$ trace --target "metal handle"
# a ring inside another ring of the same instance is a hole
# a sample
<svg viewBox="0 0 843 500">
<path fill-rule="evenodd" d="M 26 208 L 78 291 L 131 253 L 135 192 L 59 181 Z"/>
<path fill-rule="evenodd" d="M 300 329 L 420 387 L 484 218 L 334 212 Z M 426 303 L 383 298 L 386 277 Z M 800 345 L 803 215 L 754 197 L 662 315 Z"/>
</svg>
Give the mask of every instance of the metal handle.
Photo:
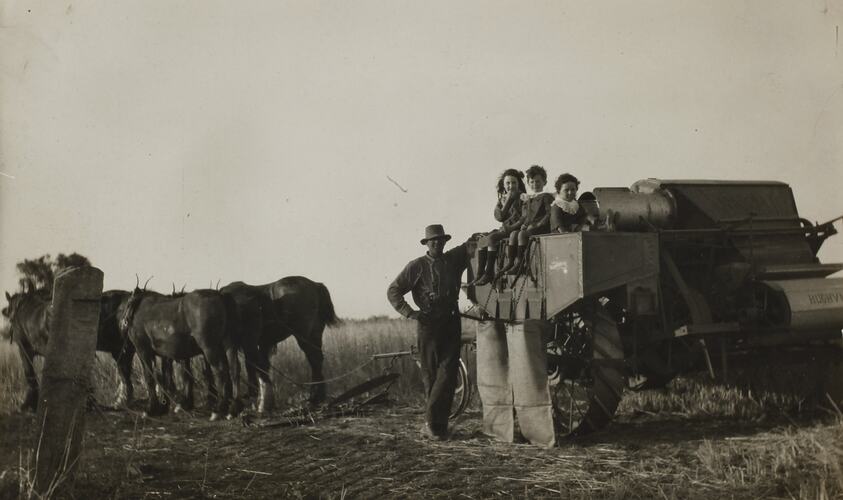
<svg viewBox="0 0 843 500">
<path fill-rule="evenodd" d="M 409 351 L 400 351 L 396 352 L 386 353 L 373 354 L 370 359 L 380 359 L 393 357 L 408 356 L 413 354 L 413 352 L 408 350 Z"/>
</svg>

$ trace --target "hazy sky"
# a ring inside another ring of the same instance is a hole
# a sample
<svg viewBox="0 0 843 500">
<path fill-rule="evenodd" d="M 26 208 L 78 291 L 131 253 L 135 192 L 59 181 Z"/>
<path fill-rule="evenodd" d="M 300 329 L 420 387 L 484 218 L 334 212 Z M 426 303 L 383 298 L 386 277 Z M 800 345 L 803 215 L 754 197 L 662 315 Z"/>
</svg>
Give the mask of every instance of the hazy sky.
<svg viewBox="0 0 843 500">
<path fill-rule="evenodd" d="M 419 240 L 427 223 L 442 223 L 458 242 L 476 231 L 492 229 L 495 179 L 504 168 L 543 164 L 553 177 L 567 170 L 582 178 L 582 191 L 598 186 L 628 186 L 640 178 L 771 179 L 791 183 L 801 215 L 821 222 L 843 213 L 843 53 L 839 38 L 843 4 L 838 1 L 442 1 L 75 1 L 71 3 L 5 0 L 0 11 L 0 289 L 15 288 L 14 262 L 40 254 L 79 251 L 105 272 L 105 288 L 128 288 L 154 274 L 150 287 L 166 290 L 173 284 L 196 288 L 240 279 L 259 284 L 297 273 L 327 283 L 341 317 L 395 314 L 385 299 L 385 288 L 408 260 L 423 253 Z M 820 254 L 824 261 L 843 261 L 843 236 L 837 236 Z"/>
</svg>

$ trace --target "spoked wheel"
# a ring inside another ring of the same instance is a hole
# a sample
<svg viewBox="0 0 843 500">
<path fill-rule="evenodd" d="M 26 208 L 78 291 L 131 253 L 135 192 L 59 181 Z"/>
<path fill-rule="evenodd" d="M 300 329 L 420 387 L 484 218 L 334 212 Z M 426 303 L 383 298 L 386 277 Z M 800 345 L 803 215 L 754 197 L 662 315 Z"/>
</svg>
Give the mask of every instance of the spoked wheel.
<svg viewBox="0 0 843 500">
<path fill-rule="evenodd" d="M 467 368 L 463 360 L 460 357 L 457 370 L 457 382 L 449 416 L 450 421 L 455 419 L 465 411 L 469 404 L 472 394 L 472 388 L 468 374 Z M 417 358 L 416 363 L 419 368 L 421 368 L 420 362 Z"/>
<path fill-rule="evenodd" d="M 621 398 L 626 382 L 623 348 L 616 323 L 601 305 L 595 304 L 564 313 L 556 322 L 554 336 L 547 346 L 549 380 L 557 432 L 564 435 L 571 434 L 580 435 L 598 430 L 607 425 L 613 417 Z"/>
<path fill-rule="evenodd" d="M 471 391 L 471 386 L 466 366 L 461 358 L 459 361 L 457 379 L 457 383 L 449 417 L 452 420 L 456 418 L 464 412 L 468 405 L 472 394 Z"/>
</svg>

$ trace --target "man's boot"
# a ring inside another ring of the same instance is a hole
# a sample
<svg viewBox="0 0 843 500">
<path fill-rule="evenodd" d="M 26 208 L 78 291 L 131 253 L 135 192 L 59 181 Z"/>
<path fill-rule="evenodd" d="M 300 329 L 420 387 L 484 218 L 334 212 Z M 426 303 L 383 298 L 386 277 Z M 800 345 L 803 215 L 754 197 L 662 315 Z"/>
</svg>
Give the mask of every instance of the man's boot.
<svg viewBox="0 0 843 500">
<path fill-rule="evenodd" d="M 505 272 L 509 275 L 516 275 L 520 274 L 522 266 L 525 260 L 526 246 L 520 246 L 520 244 L 517 248 L 517 254 L 515 260 L 510 268 Z"/>
<path fill-rule="evenodd" d="M 471 284 L 474 286 L 482 286 L 492 282 L 495 278 L 495 268 L 497 257 L 497 250 L 488 250 L 488 255 L 485 264 L 485 271 L 478 268 L 478 272 L 483 273 Z"/>
<path fill-rule="evenodd" d="M 495 276 L 495 279 L 498 279 L 509 272 L 514 263 L 517 251 L 517 247 L 514 245 L 507 245 L 506 254 L 506 261 L 498 272 Z"/>
<path fill-rule="evenodd" d="M 477 284 L 481 279 L 484 273 L 486 265 L 488 249 L 484 248 L 480 248 L 478 251 L 478 263 L 475 278 L 467 284 L 470 286 Z"/>
</svg>

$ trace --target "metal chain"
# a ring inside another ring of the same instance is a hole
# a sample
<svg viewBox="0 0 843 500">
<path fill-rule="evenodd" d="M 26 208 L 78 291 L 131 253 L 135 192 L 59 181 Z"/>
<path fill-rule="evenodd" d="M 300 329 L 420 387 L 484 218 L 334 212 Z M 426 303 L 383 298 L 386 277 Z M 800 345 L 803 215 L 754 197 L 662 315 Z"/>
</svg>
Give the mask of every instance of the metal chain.
<svg viewBox="0 0 843 500">
<path fill-rule="evenodd" d="M 525 289 L 527 280 L 530 279 L 525 273 L 521 286 L 516 298 L 515 303 L 517 309 L 517 303 L 519 303 L 524 290 Z M 534 242 L 532 239 L 530 242 L 530 246 L 528 250 L 528 254 L 526 257 L 527 259 L 525 263 L 528 266 L 532 259 L 535 252 L 535 247 Z"/>
<path fill-rule="evenodd" d="M 484 314 L 489 314 L 488 311 L 488 305 L 490 301 L 493 289 L 494 284 L 490 284 L 489 291 L 487 295 L 486 299 L 482 308 Z"/>
<path fill-rule="evenodd" d="M 399 357 L 404 357 L 404 355 L 396 355 L 391 357 L 389 362 L 385 368 L 384 369 L 384 374 L 390 373 Z"/>
<path fill-rule="evenodd" d="M 324 384 L 342 379 L 360 370 L 366 366 L 374 362 L 374 358 L 369 360 L 342 374 L 331 378 L 312 382 L 300 382 L 293 379 L 270 364 L 269 369 L 273 372 L 279 375 L 287 381 L 299 386 L 305 387 L 315 385 Z"/>
</svg>

